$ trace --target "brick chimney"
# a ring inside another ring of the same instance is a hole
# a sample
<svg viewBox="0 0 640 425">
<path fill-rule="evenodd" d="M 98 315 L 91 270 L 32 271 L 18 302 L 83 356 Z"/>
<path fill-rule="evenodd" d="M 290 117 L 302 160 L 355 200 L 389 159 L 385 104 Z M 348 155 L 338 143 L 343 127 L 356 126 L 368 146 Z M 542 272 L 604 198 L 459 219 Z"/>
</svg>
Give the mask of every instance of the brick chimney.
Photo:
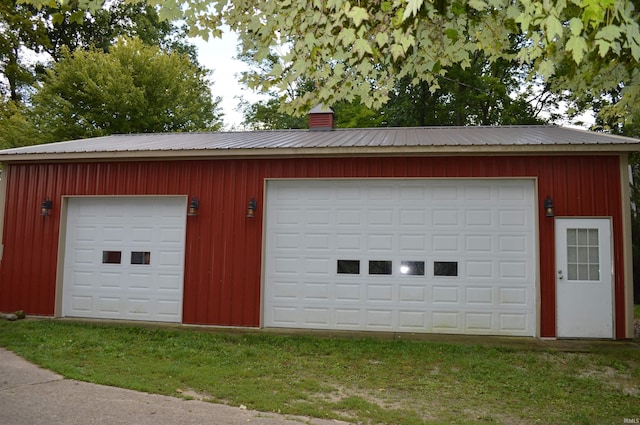
<svg viewBox="0 0 640 425">
<path fill-rule="evenodd" d="M 321 104 L 312 109 L 309 114 L 309 130 L 315 131 L 320 130 L 334 130 L 334 113 L 332 109 Z"/>
</svg>

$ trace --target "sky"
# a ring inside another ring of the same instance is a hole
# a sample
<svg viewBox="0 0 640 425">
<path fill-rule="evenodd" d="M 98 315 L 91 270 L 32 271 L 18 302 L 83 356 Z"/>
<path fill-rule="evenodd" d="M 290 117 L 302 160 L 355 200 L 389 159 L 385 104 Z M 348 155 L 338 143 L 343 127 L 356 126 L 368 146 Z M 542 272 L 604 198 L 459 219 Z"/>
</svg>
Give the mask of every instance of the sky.
<svg viewBox="0 0 640 425">
<path fill-rule="evenodd" d="M 247 65 L 241 61 L 234 59 L 237 54 L 236 49 L 238 40 L 236 34 L 225 30 L 222 38 L 212 38 L 205 42 L 202 38 L 194 38 L 190 40 L 198 49 L 198 59 L 201 65 L 214 72 L 211 77 L 212 85 L 212 93 L 214 97 L 220 96 L 222 100 L 220 105 L 223 113 L 224 130 L 241 130 L 242 113 L 236 110 L 240 101 L 240 96 L 251 102 L 255 102 L 262 97 L 238 82 L 240 72 L 249 69 Z"/>
</svg>

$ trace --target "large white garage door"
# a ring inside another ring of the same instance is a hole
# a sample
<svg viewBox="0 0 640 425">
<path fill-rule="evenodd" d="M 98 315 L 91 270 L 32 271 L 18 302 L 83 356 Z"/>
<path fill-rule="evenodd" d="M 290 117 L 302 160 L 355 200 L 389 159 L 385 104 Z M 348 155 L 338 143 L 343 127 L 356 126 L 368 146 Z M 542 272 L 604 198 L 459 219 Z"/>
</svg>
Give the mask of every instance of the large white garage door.
<svg viewBox="0 0 640 425">
<path fill-rule="evenodd" d="M 264 326 L 273 327 L 536 336 L 536 275 L 534 182 L 530 180 L 373 180 L 274 180 L 267 183 L 267 202 L 264 299 Z"/>
<path fill-rule="evenodd" d="M 183 279 L 186 212 L 186 197 L 89 197 L 85 198 L 69 198 L 68 205 L 63 284 L 62 316 L 173 322 L 182 322 Z"/>
</svg>

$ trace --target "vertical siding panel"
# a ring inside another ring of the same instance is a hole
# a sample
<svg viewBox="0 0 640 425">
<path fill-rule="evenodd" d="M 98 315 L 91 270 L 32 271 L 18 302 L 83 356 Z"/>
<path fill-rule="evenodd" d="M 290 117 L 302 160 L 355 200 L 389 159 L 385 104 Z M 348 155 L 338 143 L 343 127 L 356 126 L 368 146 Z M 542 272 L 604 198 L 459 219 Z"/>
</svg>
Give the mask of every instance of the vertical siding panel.
<svg viewBox="0 0 640 425">
<path fill-rule="evenodd" d="M 539 258 L 540 268 L 539 273 L 540 333 L 540 337 L 554 337 L 556 333 L 556 282 L 555 277 L 556 273 L 555 260 L 555 222 L 553 218 L 546 217 L 546 212 L 544 208 L 544 200 L 550 195 L 556 208 L 556 215 L 560 215 L 561 208 L 559 204 L 563 198 L 563 187 L 557 183 L 564 180 L 556 175 L 558 169 L 563 170 L 560 158 L 552 158 L 548 160 L 539 160 L 536 164 L 532 164 L 538 174 L 538 196 L 537 203 L 539 234 Z"/>
<path fill-rule="evenodd" d="M 236 271 L 233 262 L 236 228 L 237 224 L 235 215 L 233 213 L 236 208 L 237 197 L 236 196 L 236 181 L 234 177 L 236 170 L 235 164 L 231 162 L 224 163 L 224 180 L 226 183 L 223 188 L 223 194 L 220 211 L 223 213 L 223 220 L 224 226 L 222 236 L 223 234 L 224 246 L 221 266 L 222 270 L 222 275 L 218 308 L 219 308 L 219 319 L 221 324 L 230 325 L 230 316 L 232 297 L 232 292 L 230 286 L 232 284 Z"/>
<path fill-rule="evenodd" d="M 612 221 L 614 265 L 614 284 L 615 326 L 616 338 L 626 338 L 625 303 L 624 256 L 624 247 L 622 235 L 623 231 L 622 215 L 623 213 L 621 200 L 623 192 L 621 186 L 622 181 L 619 171 L 615 173 L 615 169 L 620 170 L 620 157 L 612 157 L 608 159 L 611 164 L 603 174 L 609 174 L 608 185 L 604 190 L 606 194 L 603 199 L 608 199 L 609 203 L 607 206 L 609 215 L 613 218 Z M 603 201 L 603 205 L 607 203 Z"/>
<path fill-rule="evenodd" d="M 204 303 L 197 300 L 205 300 L 208 298 L 201 291 L 204 286 L 203 281 L 207 275 L 206 271 L 198 267 L 207 262 L 202 260 L 205 253 L 201 248 L 201 238 L 204 232 L 201 228 L 204 220 L 203 216 L 208 209 L 207 200 L 201 195 L 200 185 L 196 183 L 202 180 L 199 167 L 193 167 L 185 184 L 184 192 L 187 196 L 187 208 L 193 197 L 197 197 L 200 202 L 200 208 L 197 216 L 186 216 L 186 236 L 185 259 L 184 281 L 183 298 L 183 320 L 188 323 L 199 323 L 198 319 L 201 314 L 201 306 Z M 199 265 L 195 267 L 189 267 L 188 264 L 192 262 Z"/>
<path fill-rule="evenodd" d="M 245 294 L 249 289 L 248 280 L 248 269 L 251 261 L 247 258 L 249 253 L 246 249 L 247 221 L 245 209 L 251 195 L 249 191 L 247 177 L 247 161 L 238 161 L 234 182 L 238 183 L 235 191 L 236 197 L 236 203 L 235 207 L 231 213 L 237 225 L 233 226 L 236 230 L 234 234 L 233 257 L 236 263 L 234 285 L 229 288 L 229 292 L 231 293 L 229 319 L 229 324 L 234 325 L 239 325 L 243 323 L 243 318 L 245 307 L 250 307 L 245 304 Z M 245 265 L 240 268 L 240 264 Z"/>
</svg>

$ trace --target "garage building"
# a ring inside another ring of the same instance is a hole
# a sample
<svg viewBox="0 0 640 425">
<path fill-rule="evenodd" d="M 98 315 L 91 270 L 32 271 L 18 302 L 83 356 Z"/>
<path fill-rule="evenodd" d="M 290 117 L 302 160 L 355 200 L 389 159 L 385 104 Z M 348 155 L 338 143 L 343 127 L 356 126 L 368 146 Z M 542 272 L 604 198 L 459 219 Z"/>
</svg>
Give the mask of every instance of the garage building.
<svg viewBox="0 0 640 425">
<path fill-rule="evenodd" d="M 361 331 L 623 339 L 632 337 L 633 306 L 628 154 L 640 149 L 640 140 L 554 126 L 331 129 L 331 117 L 311 116 L 311 130 L 119 135 L 0 151 L 3 170 L 0 191 L 1 214 L 0 311 L 22 310 L 33 315 L 168 322 L 204 325 Z"/>
</svg>

